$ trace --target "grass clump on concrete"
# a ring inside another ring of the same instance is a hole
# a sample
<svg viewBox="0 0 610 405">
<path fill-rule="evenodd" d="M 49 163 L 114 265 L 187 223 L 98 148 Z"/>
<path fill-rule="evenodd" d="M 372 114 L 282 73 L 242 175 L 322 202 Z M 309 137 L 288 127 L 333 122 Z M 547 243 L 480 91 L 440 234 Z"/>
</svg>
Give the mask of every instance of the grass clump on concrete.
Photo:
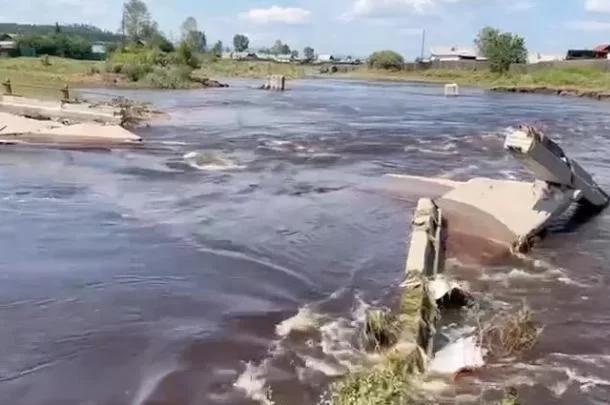
<svg viewBox="0 0 610 405">
<path fill-rule="evenodd" d="M 416 403 L 416 390 L 413 383 L 413 371 L 411 367 L 412 360 L 401 353 L 396 352 L 389 355 L 384 363 L 364 372 L 353 374 L 340 381 L 332 386 L 330 401 L 334 405 L 407 405 Z"/>
<path fill-rule="evenodd" d="M 368 312 L 366 317 L 365 328 L 367 347 L 370 350 L 380 351 L 391 347 L 398 343 L 401 334 L 400 321 L 397 316 L 388 309 L 376 309 Z"/>
<path fill-rule="evenodd" d="M 426 358 L 430 349 L 431 340 L 438 315 L 436 304 L 429 293 L 425 277 L 413 274 L 401 298 L 401 306 L 398 314 L 394 314 L 387 310 L 373 310 L 368 313 L 365 326 L 366 338 L 370 348 L 381 353 L 381 357 L 375 365 L 363 371 L 349 375 L 331 386 L 330 391 L 330 404 L 335 405 L 403 405 L 422 403 L 418 398 L 415 379 L 424 371 Z"/>
<path fill-rule="evenodd" d="M 521 405 L 521 402 L 517 390 L 513 388 L 509 388 L 506 392 L 504 397 L 496 404 L 498 405 Z"/>
</svg>

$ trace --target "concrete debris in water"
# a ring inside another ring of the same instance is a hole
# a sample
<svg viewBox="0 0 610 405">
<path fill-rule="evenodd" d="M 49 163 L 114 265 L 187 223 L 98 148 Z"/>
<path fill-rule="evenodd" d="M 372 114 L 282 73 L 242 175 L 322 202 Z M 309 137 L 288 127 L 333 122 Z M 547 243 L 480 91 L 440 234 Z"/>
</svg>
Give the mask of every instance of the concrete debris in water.
<svg viewBox="0 0 610 405">
<path fill-rule="evenodd" d="M 53 121 L 46 121 L 28 118 L 8 113 L 0 112 L 0 142 L 11 144 L 111 144 L 137 143 L 141 142 L 141 138 L 118 125 L 105 125 L 97 123 L 84 123 L 72 125 L 67 125 Z"/>
<path fill-rule="evenodd" d="M 440 351 L 436 353 L 429 366 L 429 372 L 433 374 L 452 375 L 456 375 L 464 371 L 474 370 L 483 367 L 485 364 L 483 350 L 477 341 L 476 337 L 462 338 L 448 345 Z"/>
<path fill-rule="evenodd" d="M 267 80 L 265 84 L 260 89 L 267 90 L 284 91 L 285 89 L 286 80 L 285 76 L 281 75 L 270 75 Z"/>
<path fill-rule="evenodd" d="M 608 196 L 595 182 L 592 177 L 575 161 L 569 158 L 558 145 L 532 127 L 524 126 L 507 136 L 504 148 L 533 172 L 536 180 L 529 182 L 476 178 L 465 182 L 413 176 L 389 175 L 390 179 L 397 182 L 402 189 L 434 199 L 434 203 L 441 209 L 448 222 L 449 238 L 479 240 L 496 247 L 498 257 L 508 251 L 517 252 L 527 251 L 552 220 L 559 217 L 575 202 L 590 206 L 593 214 L 608 205 Z"/>
</svg>

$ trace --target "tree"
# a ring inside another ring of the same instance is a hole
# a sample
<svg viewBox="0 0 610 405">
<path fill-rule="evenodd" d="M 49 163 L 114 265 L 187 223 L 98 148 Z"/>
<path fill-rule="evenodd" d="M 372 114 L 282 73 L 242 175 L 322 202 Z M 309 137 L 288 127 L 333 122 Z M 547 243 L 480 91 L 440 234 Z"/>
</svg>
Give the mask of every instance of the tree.
<svg viewBox="0 0 610 405">
<path fill-rule="evenodd" d="M 181 27 L 182 35 L 182 41 L 186 41 L 191 48 L 196 51 L 205 51 L 207 44 L 207 39 L 205 33 L 199 30 L 197 20 L 193 17 L 188 17 L 183 23 Z"/>
<path fill-rule="evenodd" d="M 389 50 L 382 51 L 376 52 L 369 57 L 368 62 L 370 68 L 390 70 L 402 70 L 404 63 L 404 59 L 401 55 L 396 52 Z"/>
<path fill-rule="evenodd" d="M 527 50 L 524 38 L 507 32 L 503 33 L 498 30 L 491 27 L 485 27 L 479 33 L 475 43 L 481 55 L 487 58 L 490 63 L 490 70 L 501 73 L 508 71 L 512 63 L 525 63 L 527 60 Z"/>
<path fill-rule="evenodd" d="M 281 40 L 277 40 L 272 47 L 270 51 L 271 54 L 278 55 L 284 55 L 292 53 L 290 48 L 287 44 L 283 44 Z"/>
<path fill-rule="evenodd" d="M 217 41 L 211 49 L 211 51 L 214 55 L 219 56 L 221 56 L 223 52 L 223 45 L 222 41 Z"/>
<path fill-rule="evenodd" d="M 298 50 L 292 50 L 291 54 L 291 58 L 296 59 L 299 57 L 299 54 Z"/>
<path fill-rule="evenodd" d="M 242 52 L 246 51 L 249 47 L 249 39 L 246 35 L 238 34 L 234 36 L 233 41 L 234 47 L 236 52 Z"/>
<path fill-rule="evenodd" d="M 56 34 L 60 34 L 61 32 L 61 28 L 58 22 L 56 22 L 55 27 L 55 32 Z"/>
<path fill-rule="evenodd" d="M 132 41 L 136 41 L 142 39 L 143 31 L 151 28 L 152 24 L 151 17 L 146 4 L 141 0 L 129 0 L 124 4 L 123 13 L 123 23 L 125 32 L 128 38 Z"/>
<path fill-rule="evenodd" d="M 309 47 L 305 47 L 303 51 L 303 55 L 306 60 L 309 61 L 313 60 L 315 56 L 315 52 L 314 49 L 308 46 Z"/>
</svg>

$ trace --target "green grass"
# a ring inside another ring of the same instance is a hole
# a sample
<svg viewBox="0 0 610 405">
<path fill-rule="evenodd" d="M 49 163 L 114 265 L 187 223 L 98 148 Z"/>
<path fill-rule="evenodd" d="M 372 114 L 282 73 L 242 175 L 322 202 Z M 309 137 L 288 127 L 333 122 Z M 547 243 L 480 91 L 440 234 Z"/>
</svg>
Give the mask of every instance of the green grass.
<svg viewBox="0 0 610 405">
<path fill-rule="evenodd" d="M 58 90 L 67 84 L 72 85 L 80 85 L 92 82 L 96 79 L 96 73 L 102 71 L 104 66 L 102 62 L 76 60 L 53 57 L 49 58 L 50 65 L 42 64 L 42 58 L 35 58 L 22 57 L 18 58 L 0 58 L 0 82 L 10 79 L 14 93 L 27 96 L 47 98 L 59 98 L 61 94 Z"/>
<path fill-rule="evenodd" d="M 264 78 L 269 75 L 274 74 L 283 75 L 290 79 L 299 78 L 305 76 L 305 71 L 303 67 L 298 65 L 257 61 L 250 61 L 218 60 L 207 59 L 203 61 L 202 67 L 194 72 L 197 77 L 218 78 L 240 77 L 247 78 Z"/>
<path fill-rule="evenodd" d="M 442 83 L 453 82 L 463 85 L 469 85 L 486 88 L 502 86 L 535 87 L 543 87 L 555 89 L 577 90 L 584 91 L 590 90 L 601 91 L 610 91 L 610 72 L 605 72 L 592 68 L 545 69 L 534 73 L 524 74 L 515 73 L 499 74 L 484 70 L 477 71 L 463 70 L 431 70 L 414 72 L 374 70 L 362 68 L 353 72 L 343 75 L 351 78 L 373 80 L 435 82 Z"/>
</svg>

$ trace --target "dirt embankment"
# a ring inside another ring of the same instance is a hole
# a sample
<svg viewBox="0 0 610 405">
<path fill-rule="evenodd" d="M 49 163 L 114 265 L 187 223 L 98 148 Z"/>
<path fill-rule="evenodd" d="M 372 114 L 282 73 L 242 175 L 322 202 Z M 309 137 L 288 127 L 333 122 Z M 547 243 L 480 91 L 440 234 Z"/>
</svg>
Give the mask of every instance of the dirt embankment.
<svg viewBox="0 0 610 405">
<path fill-rule="evenodd" d="M 592 90 L 568 88 L 559 88 L 543 86 L 498 86 L 490 88 L 491 91 L 513 93 L 534 94 L 555 95 L 569 97 L 575 97 L 590 98 L 598 100 L 610 100 L 610 92 L 599 90 Z"/>
</svg>

